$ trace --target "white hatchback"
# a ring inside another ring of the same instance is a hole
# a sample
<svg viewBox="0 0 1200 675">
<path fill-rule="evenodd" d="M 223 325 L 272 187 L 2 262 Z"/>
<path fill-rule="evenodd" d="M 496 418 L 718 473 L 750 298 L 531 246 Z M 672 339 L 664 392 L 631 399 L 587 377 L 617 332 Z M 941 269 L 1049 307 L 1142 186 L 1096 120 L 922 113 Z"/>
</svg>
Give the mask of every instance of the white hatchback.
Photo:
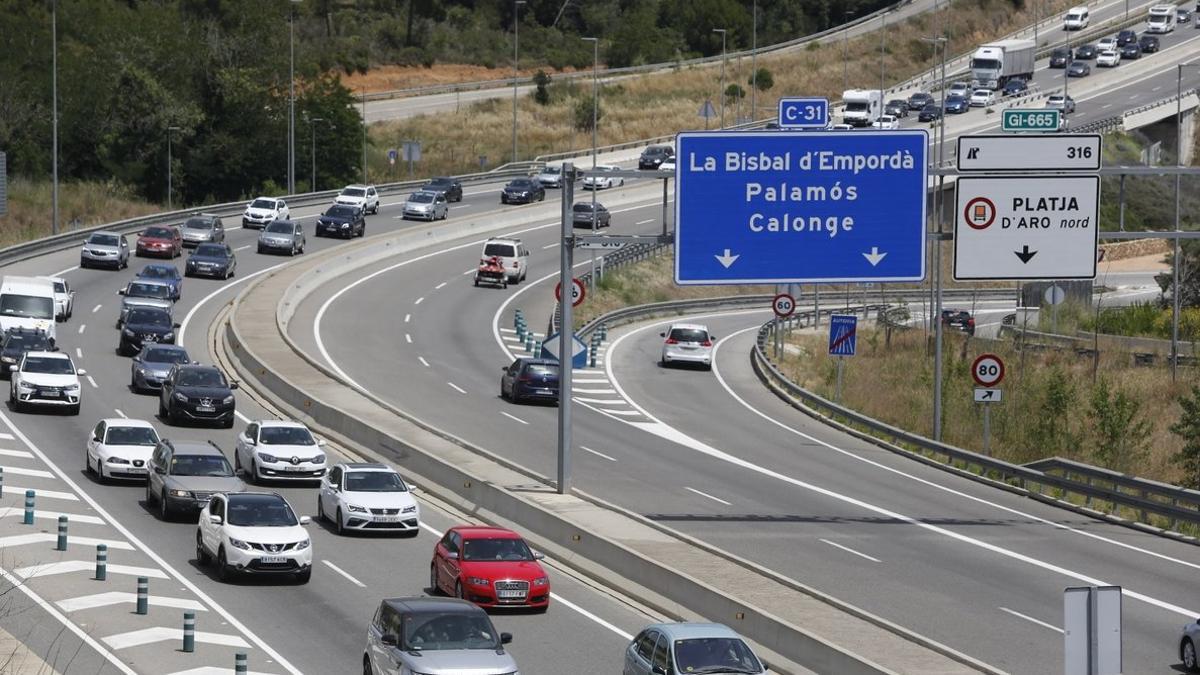
<svg viewBox="0 0 1200 675">
<path fill-rule="evenodd" d="M 624 178 L 605 174 L 619 170 L 618 167 L 610 165 L 598 165 L 593 169 L 584 169 L 588 173 L 583 180 L 583 189 L 606 189 L 624 185 Z"/>
<path fill-rule="evenodd" d="M 32 352 L 26 352 L 16 365 L 8 366 L 11 373 L 9 403 L 14 411 L 20 411 L 32 406 L 66 408 L 69 415 L 77 415 L 80 409 L 81 391 L 79 376 L 87 374 L 83 369 L 76 370 L 69 355 L 59 352 Z"/>
<path fill-rule="evenodd" d="M 419 508 L 410 488 L 399 474 L 389 466 L 378 463 L 345 463 L 335 465 L 321 483 L 317 506 L 317 519 L 332 520 L 338 534 L 345 534 L 347 530 L 398 532 L 414 536 L 419 532 Z"/>
<path fill-rule="evenodd" d="M 272 420 L 257 420 L 249 423 L 246 428 L 237 438 L 235 452 L 235 471 L 242 472 L 250 484 L 267 480 L 319 480 L 326 473 L 326 455 L 322 448 L 326 442 L 316 439 L 305 425 L 299 422 Z"/>
<path fill-rule="evenodd" d="M 275 493 L 240 492 L 236 493 L 218 493 L 212 496 L 200 513 L 196 538 L 196 561 L 202 565 L 215 563 L 219 579 L 227 581 L 236 574 L 293 575 L 301 583 L 307 583 L 311 575 L 313 556 L 311 539 L 304 527 L 312 520 L 307 516 L 298 517 L 286 499 Z"/>
<path fill-rule="evenodd" d="M 666 366 L 677 363 L 687 363 L 698 364 L 710 369 L 712 364 L 713 338 L 705 325 L 681 323 L 671 325 L 668 330 L 659 335 L 664 338 L 661 357 L 661 365 Z"/>
<path fill-rule="evenodd" d="M 85 469 L 96 476 L 100 482 L 113 478 L 143 480 L 147 479 L 147 464 L 159 440 L 159 435 L 151 423 L 142 420 L 119 418 L 108 418 L 99 421 L 88 438 L 85 453 Z"/>
<path fill-rule="evenodd" d="M 984 107 L 994 105 L 995 101 L 995 92 L 987 89 L 978 89 L 973 92 L 969 100 L 970 107 Z"/>
<path fill-rule="evenodd" d="M 1097 65 L 1103 67 L 1114 67 L 1120 64 L 1121 58 L 1120 53 L 1115 50 L 1105 50 L 1098 53 L 1096 60 Z"/>
<path fill-rule="evenodd" d="M 374 185 L 363 185 L 355 184 L 344 187 L 335 199 L 335 203 L 360 207 L 364 213 L 377 214 L 379 209 L 380 203 L 379 193 Z"/>
</svg>

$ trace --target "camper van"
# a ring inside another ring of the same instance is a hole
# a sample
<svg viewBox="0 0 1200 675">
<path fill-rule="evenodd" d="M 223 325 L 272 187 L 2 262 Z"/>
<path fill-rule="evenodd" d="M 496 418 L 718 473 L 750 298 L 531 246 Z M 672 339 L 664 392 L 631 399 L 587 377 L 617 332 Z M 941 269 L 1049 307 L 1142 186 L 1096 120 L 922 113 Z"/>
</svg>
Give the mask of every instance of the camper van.
<svg viewBox="0 0 1200 675">
<path fill-rule="evenodd" d="M 22 328 L 44 331 L 52 340 L 56 340 L 55 319 L 56 313 L 54 283 L 46 278 L 15 276 L 4 276 L 0 284 L 0 332 L 6 331 L 12 328 Z"/>
<path fill-rule="evenodd" d="M 1082 30 L 1088 26 L 1090 20 L 1089 11 L 1086 6 L 1079 6 L 1068 9 L 1064 17 L 1064 23 L 1063 27 L 1065 31 Z"/>
<path fill-rule="evenodd" d="M 1176 9 L 1174 5 L 1153 5 L 1149 10 L 1146 33 L 1167 33 L 1174 30 L 1176 22 Z"/>
</svg>

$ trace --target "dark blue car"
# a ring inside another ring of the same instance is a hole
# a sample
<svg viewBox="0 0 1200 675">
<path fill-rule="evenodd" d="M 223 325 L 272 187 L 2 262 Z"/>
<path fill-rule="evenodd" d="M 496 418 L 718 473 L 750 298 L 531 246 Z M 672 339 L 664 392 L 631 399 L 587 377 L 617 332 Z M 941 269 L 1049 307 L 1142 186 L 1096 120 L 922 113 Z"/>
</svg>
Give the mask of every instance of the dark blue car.
<svg viewBox="0 0 1200 675">
<path fill-rule="evenodd" d="M 223 243 L 207 243 L 198 245 L 188 259 L 185 272 L 185 276 L 205 276 L 214 278 L 227 279 L 233 275 L 236 268 L 236 258 L 231 247 Z"/>
<path fill-rule="evenodd" d="M 169 285 L 171 289 L 171 299 L 178 301 L 181 297 L 183 277 L 174 265 L 168 264 L 151 264 L 146 266 L 136 275 L 135 280 L 151 280 Z"/>
<path fill-rule="evenodd" d="M 967 112 L 969 108 L 969 103 L 966 98 L 959 96 L 949 96 L 945 102 L 945 113 L 950 114 L 959 114 Z"/>
<path fill-rule="evenodd" d="M 1027 91 L 1028 87 L 1026 80 L 1019 78 L 1010 79 L 1004 86 L 1003 91 L 1003 96 L 1013 96 L 1018 95 Z"/>
<path fill-rule="evenodd" d="M 554 402 L 558 400 L 559 392 L 559 363 L 552 359 L 530 358 L 517 358 L 509 367 L 504 367 L 500 385 L 501 397 L 516 403 L 528 400 L 541 400 Z"/>
</svg>

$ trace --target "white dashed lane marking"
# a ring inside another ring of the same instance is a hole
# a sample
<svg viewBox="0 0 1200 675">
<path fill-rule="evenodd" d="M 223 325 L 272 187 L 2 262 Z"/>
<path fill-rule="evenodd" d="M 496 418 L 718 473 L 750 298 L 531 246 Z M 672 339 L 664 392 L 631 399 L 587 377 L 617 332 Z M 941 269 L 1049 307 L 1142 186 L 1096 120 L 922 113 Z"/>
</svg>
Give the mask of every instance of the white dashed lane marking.
<svg viewBox="0 0 1200 675">
<path fill-rule="evenodd" d="M 102 308 L 102 304 L 98 304 L 93 308 L 92 313 L 96 313 Z"/>
<path fill-rule="evenodd" d="M 506 417 L 524 425 L 528 425 L 528 422 L 510 414 L 506 412 L 501 411 L 501 414 Z"/>
<path fill-rule="evenodd" d="M 580 449 L 609 461 L 613 462 L 617 462 L 618 460 L 608 455 L 595 450 L 585 446 L 580 446 Z"/>
<path fill-rule="evenodd" d="M 695 489 L 690 487 L 685 487 L 686 490 L 698 495 L 727 506 L 732 506 L 731 502 L 725 500 Z"/>
<path fill-rule="evenodd" d="M 323 563 L 331 569 L 339 574 L 354 584 L 360 587 L 364 588 L 367 586 L 333 563 L 327 560 L 322 560 Z"/>
<path fill-rule="evenodd" d="M 447 382 L 448 386 L 449 386 L 457 391 L 462 394 L 467 394 L 466 390 L 460 387 L 452 382 Z"/>
</svg>

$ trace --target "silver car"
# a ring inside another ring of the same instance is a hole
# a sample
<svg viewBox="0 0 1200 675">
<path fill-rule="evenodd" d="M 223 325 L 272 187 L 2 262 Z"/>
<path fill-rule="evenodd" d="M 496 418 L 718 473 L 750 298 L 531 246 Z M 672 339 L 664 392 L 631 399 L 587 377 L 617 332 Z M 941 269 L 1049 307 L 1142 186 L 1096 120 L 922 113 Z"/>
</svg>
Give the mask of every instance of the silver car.
<svg viewBox="0 0 1200 675">
<path fill-rule="evenodd" d="M 221 218 L 211 214 L 202 214 L 189 218 L 183 225 L 181 229 L 182 242 L 185 247 L 193 247 L 203 243 L 220 243 L 225 241 L 225 232 Z"/>
<path fill-rule="evenodd" d="M 144 345 L 141 351 L 133 357 L 131 364 L 130 387 L 136 393 L 159 390 L 174 364 L 185 364 L 191 362 L 185 348 L 179 345 L 154 343 Z"/>
<path fill-rule="evenodd" d="M 738 673 L 753 674 L 762 673 L 768 669 L 740 636 L 728 627 L 720 624 L 692 623 L 652 624 L 641 631 L 626 649 L 622 675 L 683 675 L 693 673 Z"/>
<path fill-rule="evenodd" d="M 262 230 L 258 239 L 257 248 L 257 253 L 278 252 L 286 252 L 292 256 L 304 251 L 306 241 L 302 225 L 296 221 L 286 220 L 275 220 L 269 224 Z"/>
<path fill-rule="evenodd" d="M 156 507 L 162 520 L 170 520 L 176 513 L 185 513 L 194 518 L 208 503 L 213 494 L 219 492 L 244 492 L 247 486 L 234 474 L 233 469 L 221 450 L 214 442 L 162 440 L 158 443 L 150 459 L 145 499 L 147 507 Z"/>
<path fill-rule="evenodd" d="M 561 165 L 546 165 L 534 178 L 545 187 L 550 188 L 561 188 L 563 181 L 563 170 Z M 577 171 L 575 175 L 577 181 L 579 175 Z"/>
<path fill-rule="evenodd" d="M 89 235 L 82 247 L 80 257 L 80 267 L 84 268 L 100 266 L 105 266 L 120 269 L 128 266 L 128 261 L 130 254 L 129 246 L 125 237 L 119 233 L 108 231 L 98 231 Z"/>
<path fill-rule="evenodd" d="M 1200 657 L 1197 652 L 1200 641 L 1200 618 L 1184 626 L 1179 644 L 1179 656 L 1185 671 L 1191 673 L 1200 672 Z"/>
<path fill-rule="evenodd" d="M 403 218 L 425 219 L 430 221 L 444 219 L 448 216 L 448 203 L 444 193 L 431 191 L 419 191 L 411 194 L 405 203 L 403 209 Z"/>
<path fill-rule="evenodd" d="M 172 290 L 170 284 L 152 281 L 142 281 L 136 280 L 128 283 L 126 287 L 117 291 L 117 294 L 123 296 L 117 321 L 117 328 L 121 328 L 130 310 L 135 307 L 154 307 L 171 311 L 174 304 L 171 298 Z"/>
<path fill-rule="evenodd" d="M 372 620 L 367 633 L 363 672 L 373 675 L 407 675 L 414 672 L 429 675 L 512 675 L 519 672 L 519 668 L 504 646 L 513 640 L 510 634 L 497 632 L 487 613 L 468 601 L 454 598 L 412 597 L 383 600 Z"/>
</svg>

